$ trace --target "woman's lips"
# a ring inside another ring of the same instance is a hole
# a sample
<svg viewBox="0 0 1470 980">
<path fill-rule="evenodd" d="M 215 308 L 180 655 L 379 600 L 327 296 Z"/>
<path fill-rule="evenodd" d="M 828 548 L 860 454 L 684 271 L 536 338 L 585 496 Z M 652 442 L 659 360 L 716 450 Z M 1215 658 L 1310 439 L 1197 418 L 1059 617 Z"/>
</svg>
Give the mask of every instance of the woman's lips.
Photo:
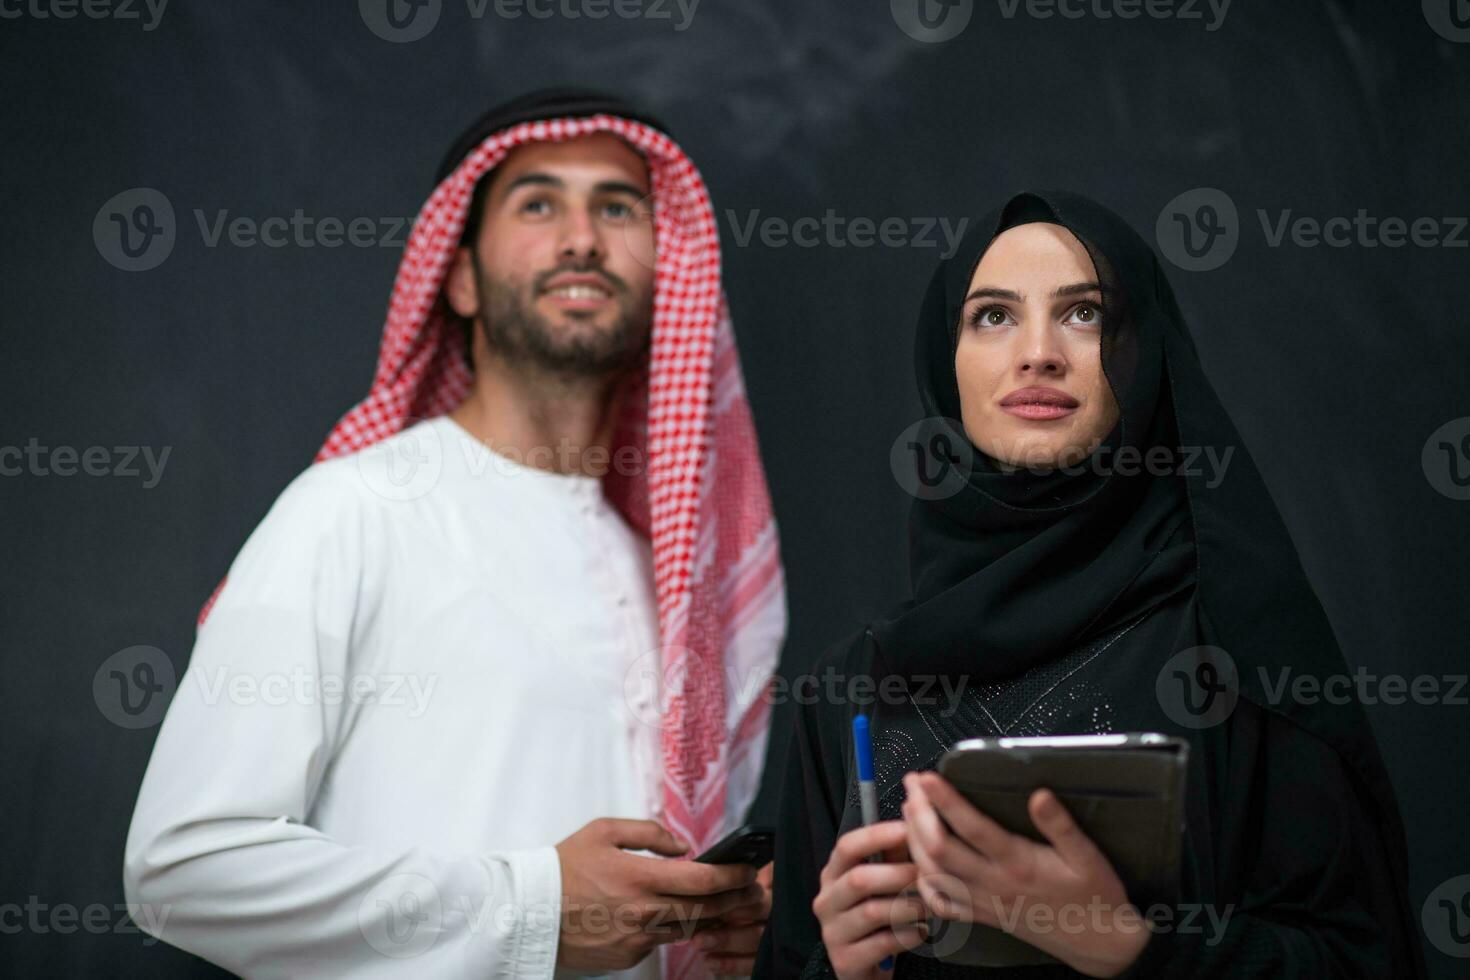
<svg viewBox="0 0 1470 980">
<path fill-rule="evenodd" d="M 1076 408 L 1051 404 L 1023 403 L 1002 406 L 1003 410 L 1014 416 L 1030 420 L 1052 420 L 1067 416 L 1075 412 Z"/>
<path fill-rule="evenodd" d="M 1074 413 L 1079 406 L 1079 401 L 1057 389 L 1039 386 L 1032 386 L 1013 391 L 1000 401 L 1000 407 L 1009 414 L 1023 419 L 1040 421 L 1059 419 Z"/>
</svg>

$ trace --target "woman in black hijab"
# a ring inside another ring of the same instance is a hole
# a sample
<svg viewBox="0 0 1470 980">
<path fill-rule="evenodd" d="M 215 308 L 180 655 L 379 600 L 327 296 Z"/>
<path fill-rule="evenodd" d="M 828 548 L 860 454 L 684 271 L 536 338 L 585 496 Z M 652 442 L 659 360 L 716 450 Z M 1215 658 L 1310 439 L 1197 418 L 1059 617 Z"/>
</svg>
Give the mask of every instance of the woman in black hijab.
<svg viewBox="0 0 1470 980">
<path fill-rule="evenodd" d="M 1420 977 L 1424 964 L 1407 898 L 1406 843 L 1391 788 L 1361 705 L 1350 698 L 1291 698 L 1280 677 L 1347 678 L 1342 654 L 1264 484 L 1204 374 L 1175 300 L 1152 249 L 1119 217 L 1077 194 L 1022 193 L 973 227 L 960 249 L 931 279 L 919 317 L 915 367 L 928 424 L 918 440 L 910 534 L 912 599 L 826 654 L 816 672 L 875 679 L 871 690 L 905 692 L 867 704 L 819 702 L 799 709 L 781 805 L 774 904 L 756 975 L 879 977 L 881 959 L 896 952 L 898 976 L 968 975 L 976 970 L 925 956 L 926 916 L 999 925 L 1050 965 L 985 970 L 985 976 Z M 1128 732 L 1170 732 L 1190 742 L 1178 901 L 1147 909 L 1154 932 L 1136 928 L 1145 897 L 1131 895 L 1050 793 L 1035 793 L 1029 810 L 1046 843 L 1005 833 L 930 772 L 950 745 L 967 737 Z M 852 765 L 851 718 L 871 715 L 880 823 L 862 829 Z M 1014 898 L 1028 908 L 1090 901 L 1109 910 L 1080 929 L 1027 926 L 1028 915 L 998 922 L 994 911 Z M 960 695 L 936 701 L 939 677 Z"/>
</svg>

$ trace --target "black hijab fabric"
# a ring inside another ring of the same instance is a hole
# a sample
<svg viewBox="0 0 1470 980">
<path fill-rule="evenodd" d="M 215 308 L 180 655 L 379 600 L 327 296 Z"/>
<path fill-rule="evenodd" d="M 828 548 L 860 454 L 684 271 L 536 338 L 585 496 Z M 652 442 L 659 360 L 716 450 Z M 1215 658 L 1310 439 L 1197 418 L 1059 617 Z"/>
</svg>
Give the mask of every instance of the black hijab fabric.
<svg viewBox="0 0 1470 980">
<path fill-rule="evenodd" d="M 909 675 L 951 672 L 982 680 L 1014 676 L 1129 621 L 1189 583 L 1196 587 L 1206 640 L 1228 651 L 1238 669 L 1241 696 L 1268 705 L 1262 679 L 1284 666 L 1316 678 L 1349 673 L 1338 644 L 1265 485 L 1200 365 L 1192 338 L 1155 253 L 1126 222 L 1099 204 L 1076 194 L 1049 191 L 1021 194 L 976 225 L 928 284 L 915 341 L 917 381 L 926 415 L 959 420 L 960 408 L 954 358 L 961 307 L 975 269 L 993 237 L 1016 224 L 1045 219 L 1071 230 L 1091 255 L 1103 293 L 1102 366 L 1118 401 L 1121 420 L 1087 464 L 1048 473 L 1006 470 L 980 459 L 958 493 L 937 499 L 916 499 L 910 515 L 911 601 L 872 631 L 889 667 Z M 1365 715 L 1357 701 L 1306 703 L 1276 697 L 1275 709 L 1340 749 L 1380 800 L 1399 837 L 1397 808 Z M 1125 464 L 1120 453 L 1170 453 L 1165 467 Z M 1204 461 L 1227 458 L 1222 475 Z M 969 441 L 954 420 L 950 439 Z"/>
<path fill-rule="evenodd" d="M 1156 304 L 1151 253 L 1122 223 L 1095 206 L 1060 195 L 1022 196 L 972 229 L 953 260 L 941 265 L 929 285 L 920 316 L 915 359 L 923 408 L 947 439 L 924 446 L 967 445 L 977 462 L 954 495 L 915 500 L 910 522 L 912 603 L 896 620 L 878 630 L 880 642 L 903 650 L 901 669 L 914 674 L 934 674 L 962 659 L 967 673 L 982 679 L 1013 676 L 1029 666 L 1050 660 L 1091 634 L 1131 618 L 1179 581 L 1183 563 L 1192 560 L 1187 545 L 1177 545 L 1157 562 L 1158 551 L 1189 515 L 1184 488 L 1176 481 L 1152 479 L 1138 466 L 1107 474 L 1113 460 L 1174 443 L 1174 419 L 1164 367 L 1167 318 Z M 1008 227 L 1034 220 L 1056 220 L 1088 243 L 1103 291 L 1103 367 L 1120 405 L 1120 422 L 1086 464 L 1048 473 L 1006 471 L 970 445 L 962 427 L 955 358 L 960 312 L 973 272 L 992 238 Z M 1075 227 L 1054 218 L 1054 207 L 1064 205 Z M 931 457 L 925 466 L 944 465 Z"/>
<path fill-rule="evenodd" d="M 935 425 L 916 464 L 930 474 L 961 446 L 974 456 L 942 494 L 917 494 L 910 515 L 911 598 L 896 610 L 828 650 L 813 673 L 904 680 L 902 699 L 822 700 L 799 707 L 781 800 L 772 916 L 756 975 L 826 977 L 832 973 L 810 908 L 837 837 L 862 823 L 852 769 L 851 718 L 860 711 L 871 716 L 880 818 L 899 819 L 905 771 L 933 768 L 949 745 L 968 737 L 1162 731 L 1191 743 L 1181 879 L 1176 895 L 1129 895 L 1138 904 L 1186 904 L 1239 913 L 1216 943 L 1179 931 L 1154 937 L 1130 977 L 1423 976 L 1416 918 L 1408 906 L 1406 845 L 1393 793 L 1361 705 L 1350 699 L 1292 699 L 1268 688 L 1284 668 L 1320 679 L 1349 674 L 1338 644 L 1261 477 L 1201 368 L 1189 331 L 1154 252 L 1121 218 L 1086 198 L 1061 191 L 1020 194 L 978 223 L 927 286 L 917 328 L 916 371 L 924 412 Z M 1091 256 L 1102 292 L 1101 364 L 1121 410 L 1118 423 L 1084 465 L 1042 472 L 1004 467 L 971 444 L 962 427 L 954 360 L 963 300 L 980 257 L 1002 230 L 1031 221 L 1050 221 L 1072 231 Z M 1175 657 L 1220 648 L 1231 658 L 1238 703 L 1209 724 L 1181 723 L 1162 698 L 1164 675 Z M 898 957 L 898 976 L 966 976 L 970 971 L 917 953 Z M 991 971 L 987 976 L 1070 977 L 1076 973 L 1056 964 Z M 935 700 L 935 678 L 958 682 L 957 694 Z"/>
</svg>

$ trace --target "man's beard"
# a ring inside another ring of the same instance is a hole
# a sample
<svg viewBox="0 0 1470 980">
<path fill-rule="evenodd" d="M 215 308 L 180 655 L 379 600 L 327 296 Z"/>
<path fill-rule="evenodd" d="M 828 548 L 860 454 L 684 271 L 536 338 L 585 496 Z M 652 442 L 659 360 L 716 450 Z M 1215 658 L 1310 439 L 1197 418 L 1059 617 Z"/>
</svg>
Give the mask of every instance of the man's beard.
<svg viewBox="0 0 1470 980">
<path fill-rule="evenodd" d="M 634 295 L 624 280 L 598 267 L 562 266 L 536 275 L 528 289 L 477 269 L 482 314 L 476 319 L 491 351 L 512 363 L 526 366 L 565 379 L 608 379 L 620 376 L 642 363 L 648 348 L 651 318 L 651 297 Z M 533 305 L 543 293 L 544 284 L 554 276 L 566 272 L 593 273 L 603 277 L 617 306 L 613 321 L 601 326 L 575 314 L 562 314 L 559 322 L 538 312 Z"/>
</svg>

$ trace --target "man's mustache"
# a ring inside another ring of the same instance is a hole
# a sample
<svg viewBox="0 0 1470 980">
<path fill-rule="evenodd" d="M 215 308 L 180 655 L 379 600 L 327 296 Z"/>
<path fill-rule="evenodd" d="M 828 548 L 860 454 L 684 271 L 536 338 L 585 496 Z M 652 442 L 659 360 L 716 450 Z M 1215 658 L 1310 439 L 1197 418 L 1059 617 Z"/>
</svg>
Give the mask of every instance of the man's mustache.
<svg viewBox="0 0 1470 980">
<path fill-rule="evenodd" d="M 627 283 L 619 276 L 599 267 L 580 264 L 565 264 L 537 274 L 532 282 L 535 293 L 539 294 L 547 291 L 547 284 L 556 276 L 569 273 L 595 276 L 604 281 L 609 291 L 615 294 L 628 292 Z"/>
</svg>

